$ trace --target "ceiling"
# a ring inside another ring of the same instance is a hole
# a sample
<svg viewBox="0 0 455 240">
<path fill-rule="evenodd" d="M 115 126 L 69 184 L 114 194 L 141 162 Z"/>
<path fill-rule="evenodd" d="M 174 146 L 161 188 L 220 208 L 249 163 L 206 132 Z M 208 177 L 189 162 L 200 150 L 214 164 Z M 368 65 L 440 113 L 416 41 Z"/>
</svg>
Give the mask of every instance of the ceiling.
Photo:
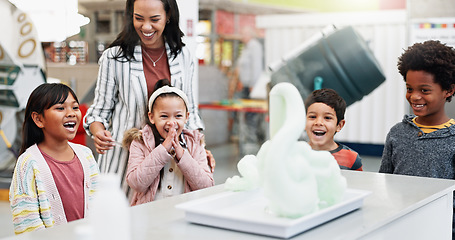
<svg viewBox="0 0 455 240">
<path fill-rule="evenodd" d="M 288 8 L 280 7 L 275 7 L 259 4 L 236 2 L 229 0 L 199 0 L 199 7 L 200 11 L 215 10 L 223 10 L 236 13 L 243 14 L 252 14 L 256 15 L 273 14 L 298 13 L 301 13 L 305 11 Z M 124 10 L 125 6 L 125 0 L 78 0 L 80 8 L 78 11 L 82 13 L 86 10 Z"/>
<path fill-rule="evenodd" d="M 124 0 L 78 0 L 78 4 L 80 8 L 79 11 L 83 13 L 85 9 L 90 10 L 124 10 L 125 8 L 126 1 Z"/>
<path fill-rule="evenodd" d="M 272 6 L 261 4 L 248 3 L 236 2 L 229 0 L 199 0 L 199 10 L 223 10 L 236 13 L 243 14 L 265 15 L 266 14 L 276 14 L 297 13 L 301 13 L 306 11 L 289 8 Z"/>
</svg>

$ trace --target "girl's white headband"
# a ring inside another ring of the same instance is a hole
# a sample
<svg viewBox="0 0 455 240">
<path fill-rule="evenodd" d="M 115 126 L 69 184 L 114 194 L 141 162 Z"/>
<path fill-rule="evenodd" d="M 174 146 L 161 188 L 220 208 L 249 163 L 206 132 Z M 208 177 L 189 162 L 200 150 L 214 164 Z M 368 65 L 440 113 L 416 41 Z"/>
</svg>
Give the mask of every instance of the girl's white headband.
<svg viewBox="0 0 455 240">
<path fill-rule="evenodd" d="M 182 98 L 185 104 L 187 109 L 188 109 L 188 100 L 186 95 L 184 92 L 177 88 L 168 86 L 164 86 L 154 91 L 149 100 L 149 112 L 151 111 L 152 107 L 153 104 L 156 98 L 161 95 L 167 93 L 174 93 L 178 95 L 178 96 Z"/>
</svg>

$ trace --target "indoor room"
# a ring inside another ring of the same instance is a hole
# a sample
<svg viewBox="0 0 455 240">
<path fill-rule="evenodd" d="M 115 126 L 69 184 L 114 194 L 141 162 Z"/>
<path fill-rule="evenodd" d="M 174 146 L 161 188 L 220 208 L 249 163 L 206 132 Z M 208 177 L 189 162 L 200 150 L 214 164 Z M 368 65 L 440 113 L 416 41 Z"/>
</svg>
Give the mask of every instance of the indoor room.
<svg viewBox="0 0 455 240">
<path fill-rule="evenodd" d="M 4 21 L 0 39 L 0 239 L 195 239 L 217 236 L 221 239 L 449 239 L 454 236 L 455 146 L 450 138 L 455 136 L 455 106 L 452 99 L 455 89 L 455 3 L 451 0 L 346 0 L 334 1 L 209 0 L 0 0 L 0 12 Z"/>
</svg>

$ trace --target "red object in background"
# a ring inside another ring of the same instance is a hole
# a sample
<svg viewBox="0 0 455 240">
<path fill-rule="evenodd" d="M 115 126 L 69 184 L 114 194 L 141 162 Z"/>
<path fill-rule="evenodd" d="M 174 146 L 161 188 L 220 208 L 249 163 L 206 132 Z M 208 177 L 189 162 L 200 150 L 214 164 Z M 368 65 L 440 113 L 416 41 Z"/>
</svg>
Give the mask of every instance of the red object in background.
<svg viewBox="0 0 455 240">
<path fill-rule="evenodd" d="M 238 33 L 241 33 L 241 29 L 248 26 L 254 29 L 256 28 L 256 19 L 255 15 L 251 14 L 240 14 L 239 17 L 239 25 L 240 27 Z"/>
<path fill-rule="evenodd" d="M 400 9 L 406 9 L 406 0 L 380 0 L 379 3 L 379 10 L 383 10 Z"/>
<path fill-rule="evenodd" d="M 83 125 L 82 120 L 86 113 L 88 109 L 88 106 L 85 104 L 80 104 L 79 107 L 82 116 L 81 117 L 81 122 L 77 130 L 77 131 L 76 135 L 74 139 L 69 142 L 71 142 L 79 144 L 86 146 L 86 137 L 87 135 L 83 127 Z"/>
<path fill-rule="evenodd" d="M 234 21 L 234 13 L 221 10 L 216 11 L 216 33 L 219 34 L 234 34 Z"/>
<path fill-rule="evenodd" d="M 194 28 L 193 21 L 192 19 L 188 19 L 187 22 L 187 35 L 188 37 L 192 37 L 193 35 L 193 30 Z"/>
</svg>

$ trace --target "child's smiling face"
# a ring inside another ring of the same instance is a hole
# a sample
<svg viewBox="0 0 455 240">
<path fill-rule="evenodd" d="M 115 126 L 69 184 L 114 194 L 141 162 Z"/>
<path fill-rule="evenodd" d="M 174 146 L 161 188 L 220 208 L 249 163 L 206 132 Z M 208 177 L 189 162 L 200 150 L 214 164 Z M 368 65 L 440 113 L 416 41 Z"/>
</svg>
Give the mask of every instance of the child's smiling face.
<svg viewBox="0 0 455 240">
<path fill-rule="evenodd" d="M 443 90 L 440 84 L 436 83 L 432 74 L 424 71 L 419 71 L 409 70 L 406 75 L 406 97 L 414 113 L 417 117 L 416 121 L 421 124 L 426 125 L 439 125 L 449 120 L 448 116 L 446 115 L 444 107 L 446 102 L 446 98 L 452 95 L 454 91 Z"/>
<path fill-rule="evenodd" d="M 341 130 L 344 125 L 345 120 L 341 120 L 337 125 L 337 118 L 335 110 L 331 107 L 323 103 L 319 102 L 315 102 L 308 107 L 306 117 L 306 125 L 305 130 L 309 138 L 309 143 L 313 150 L 326 150 L 328 151 L 336 149 L 338 145 L 334 141 L 334 137 L 335 133 Z"/>
<path fill-rule="evenodd" d="M 168 134 L 171 127 L 175 128 L 178 136 L 180 135 L 189 116 L 189 112 L 187 112 L 185 103 L 181 98 L 176 96 L 171 96 L 163 97 L 159 96 L 155 101 L 153 108 L 153 112 L 149 112 L 149 119 L 152 124 L 154 124 L 157 130 L 162 138 L 166 138 Z"/>
<path fill-rule="evenodd" d="M 67 98 L 64 102 L 55 104 L 48 109 L 44 110 L 44 112 L 35 122 L 39 128 L 42 128 L 45 138 L 46 139 L 54 139 L 60 141 L 64 141 L 71 140 L 75 137 L 81 118 L 81 112 L 79 108 L 79 105 L 75 99 L 72 94 L 68 94 Z"/>
</svg>

